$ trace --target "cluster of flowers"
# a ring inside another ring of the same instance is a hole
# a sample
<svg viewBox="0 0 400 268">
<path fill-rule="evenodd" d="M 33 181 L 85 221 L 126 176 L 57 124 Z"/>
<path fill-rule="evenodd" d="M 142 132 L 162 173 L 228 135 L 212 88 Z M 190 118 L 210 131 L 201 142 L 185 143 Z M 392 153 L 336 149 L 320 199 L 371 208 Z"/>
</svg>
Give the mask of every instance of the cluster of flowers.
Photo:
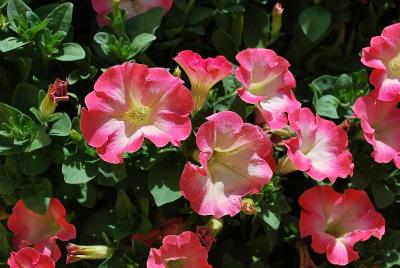
<svg viewBox="0 0 400 268">
<path fill-rule="evenodd" d="M 296 82 L 290 70 L 288 61 L 269 49 L 251 48 L 240 52 L 236 57 L 239 64 L 235 74 L 242 86 L 236 90 L 242 101 L 254 105 L 270 130 L 285 131 L 290 137 L 283 142 L 287 149 L 287 156 L 276 164 L 273 155 L 273 144 L 264 130 L 256 125 L 245 123 L 239 115 L 230 111 L 219 112 L 208 117 L 196 132 L 197 152 L 193 158 L 197 163 L 187 162 L 180 178 L 180 188 L 183 195 L 190 203 L 192 209 L 200 215 L 211 215 L 216 218 L 227 215 L 234 216 L 241 211 L 241 198 L 247 195 L 259 193 L 264 185 L 268 184 L 274 172 L 283 175 L 299 169 L 318 182 L 327 179 L 333 184 L 337 179 L 352 176 L 354 165 L 348 147 L 348 138 L 345 130 L 333 122 L 320 117 L 307 108 L 302 108 L 293 93 Z M 137 152 L 142 147 L 145 137 L 158 147 L 163 147 L 170 143 L 176 147 L 193 133 L 190 116 L 196 114 L 205 104 L 210 89 L 217 83 L 234 72 L 233 65 L 222 56 L 204 59 L 193 51 L 182 51 L 174 59 L 186 73 L 190 81 L 190 90 L 185 86 L 183 81 L 163 68 L 152 68 L 136 63 L 127 63 L 109 68 L 99 78 L 85 100 L 86 105 L 81 114 L 81 131 L 88 144 L 96 148 L 98 155 L 105 161 L 116 164 L 122 163 L 125 154 Z M 312 236 L 312 249 L 318 253 L 325 253 L 332 264 L 345 265 L 358 258 L 358 253 L 353 248 L 354 244 L 374 236 L 380 239 L 385 231 L 385 220 L 375 209 L 364 191 L 349 189 L 342 194 L 335 192 L 332 186 L 316 186 L 304 192 L 298 200 L 302 209 L 300 219 L 301 237 Z M 363 50 L 362 62 L 367 66 L 376 68 L 371 75 L 371 82 L 376 88 L 369 96 L 361 97 L 354 105 L 355 117 L 360 118 L 365 138 L 374 148 L 373 157 L 379 163 L 393 162 L 400 167 L 400 118 L 397 106 L 400 96 L 400 23 L 386 28 L 381 36 L 372 38 L 370 47 Z M 54 267 L 61 254 L 55 240 L 68 241 L 76 237 L 75 227 L 67 222 L 65 210 L 59 200 L 52 199 L 46 215 L 39 215 L 26 208 L 21 200 L 17 203 L 8 221 L 8 227 L 14 234 L 14 248 L 18 251 L 11 254 L 9 262 L 10 267 Z M 176 267 L 211 267 L 206 259 L 214 238 L 209 234 L 202 236 L 201 230 L 195 233 L 179 229 L 178 233 L 157 230 L 157 237 L 162 236 L 162 245 L 159 249 L 151 248 L 147 264 L 149 268 Z M 71 244 L 68 248 L 69 254 L 67 262 L 78 261 L 85 253 L 85 249 Z M 110 7 L 99 4 L 105 2 L 93 0 L 101 24 Z M 169 9 L 172 1 L 155 1 L 157 5 Z M 141 12 L 135 6 L 125 6 L 133 14 Z M 121 1 L 121 7 L 125 2 L 130 5 L 136 1 Z"/>
</svg>

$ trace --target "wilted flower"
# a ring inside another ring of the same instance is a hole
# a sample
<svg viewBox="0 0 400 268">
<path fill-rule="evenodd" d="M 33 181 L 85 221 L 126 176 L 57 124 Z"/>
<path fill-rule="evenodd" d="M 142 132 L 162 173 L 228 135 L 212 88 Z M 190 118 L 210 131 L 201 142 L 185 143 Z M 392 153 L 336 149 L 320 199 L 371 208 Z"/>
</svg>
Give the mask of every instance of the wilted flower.
<svg viewBox="0 0 400 268">
<path fill-rule="evenodd" d="M 202 168 L 189 162 L 186 164 L 180 180 L 180 188 L 184 197 L 189 200 L 192 208 L 200 215 L 213 215 L 218 218 L 228 214 L 233 216 L 240 212 L 241 206 L 241 197 L 250 194 L 258 193 L 264 185 L 270 181 L 275 164 L 272 155 L 272 146 L 270 140 L 259 127 L 244 122 L 239 115 L 233 112 L 226 111 L 217 113 L 207 118 L 208 122 L 200 126 L 197 133 L 197 145 L 200 150 L 200 160 Z"/>
<path fill-rule="evenodd" d="M 86 96 L 85 101 L 87 109 L 82 109 L 81 120 L 81 131 L 88 144 L 96 148 L 99 156 L 105 161 L 112 163 L 123 163 L 123 152 L 135 152 L 141 148 L 145 138 L 149 139 L 158 147 L 162 147 L 171 142 L 174 146 L 179 146 L 181 141 L 186 139 L 191 134 L 191 123 L 189 116 L 193 105 L 192 98 L 188 89 L 182 85 L 183 81 L 171 75 L 165 68 L 149 68 L 145 65 L 134 63 L 128 63 L 109 68 L 101 75 L 95 84 L 94 90 Z"/>
<path fill-rule="evenodd" d="M 246 214 L 249 215 L 255 215 L 257 213 L 255 204 L 253 200 L 254 199 L 248 198 L 243 198 L 241 201 L 241 211 Z"/>
<path fill-rule="evenodd" d="M 208 250 L 204 247 L 201 244 L 198 237 L 193 232 L 187 231 L 179 235 L 169 235 L 164 237 L 162 245 L 159 249 L 151 248 L 147 263 L 147 268 L 166 268 L 175 267 L 190 268 L 194 267 L 199 268 L 212 268 L 212 266 L 207 263 L 208 255 Z"/>
<path fill-rule="evenodd" d="M 348 149 L 348 140 L 346 132 L 340 127 L 333 122 L 314 115 L 309 108 L 303 108 L 295 112 L 289 114 L 289 121 L 291 128 L 295 131 L 297 136 L 285 141 L 285 144 L 288 150 L 288 156 L 279 164 L 277 172 L 284 174 L 297 170 L 306 172 L 309 176 L 315 180 L 320 181 L 327 178 L 333 183 L 338 177 L 345 178 L 352 175 L 354 166 L 352 162 L 352 156 Z"/>
<path fill-rule="evenodd" d="M 372 145 L 374 149 L 372 155 L 377 163 L 388 163 L 393 161 L 397 168 L 400 168 L 400 110 L 397 106 L 399 102 L 397 100 L 386 102 L 378 100 L 370 96 L 363 96 L 358 99 L 353 106 L 354 116 L 361 120 L 361 126 L 363 130 L 366 141 Z"/>
<path fill-rule="evenodd" d="M 50 255 L 56 261 L 60 258 L 61 254 L 60 250 L 56 242 L 57 240 L 68 241 L 76 237 L 76 231 L 75 226 L 67 222 L 66 217 L 66 212 L 62 204 L 58 199 L 52 198 L 49 205 L 47 212 L 43 215 L 38 214 L 26 208 L 22 200 L 19 200 L 14 207 L 7 224 L 9 229 L 14 233 L 13 242 L 14 248 L 19 249 L 30 246 L 33 246 L 37 251 L 46 255 Z"/>
<path fill-rule="evenodd" d="M 207 96 L 210 90 L 214 85 L 233 72 L 233 65 L 223 56 L 218 56 L 215 58 L 209 58 L 203 59 L 200 55 L 189 50 L 186 50 L 179 53 L 174 59 L 182 68 L 185 72 L 190 80 L 192 93 L 194 101 L 193 113 L 198 112 L 203 106 L 207 98 Z"/>
<path fill-rule="evenodd" d="M 115 249 L 107 246 L 101 245 L 78 245 L 70 243 L 67 245 L 67 249 L 68 253 L 66 263 L 68 264 L 80 261 L 81 260 L 100 260 L 109 258 L 112 256 Z"/>
<path fill-rule="evenodd" d="M 146 11 L 156 7 L 160 7 L 164 8 L 166 13 L 171 7 L 174 0 L 154 0 L 148 1 L 150 0 L 119 0 L 119 5 L 121 9 L 125 10 L 128 18 L 130 18 L 140 14 Z M 104 26 L 108 24 L 106 17 L 111 10 L 113 4 L 113 0 L 92 0 L 92 5 L 97 14 L 97 21 L 100 26 Z"/>
<path fill-rule="evenodd" d="M 275 129 L 284 127 L 288 124 L 285 113 L 289 113 L 299 109 L 301 105 L 296 99 L 292 89 L 296 84 L 295 80 L 292 74 L 288 69 L 290 65 L 287 60 L 279 56 L 272 50 L 260 48 L 253 48 L 241 51 L 236 58 L 240 65 L 237 70 L 236 76 L 242 84 L 242 88 L 238 89 L 238 93 L 242 100 L 248 103 L 256 104 L 262 113 L 267 123 L 270 127 Z"/>
<path fill-rule="evenodd" d="M 29 247 L 24 247 L 26 248 L 22 248 L 17 252 L 12 252 L 10 257 L 8 260 L 7 264 L 8 264 L 10 268 L 54 268 L 55 266 L 55 262 L 48 256 L 40 253 L 34 249 Z"/>
<path fill-rule="evenodd" d="M 40 115 L 43 120 L 45 120 L 52 114 L 53 114 L 56 108 L 59 101 L 67 101 L 69 100 L 69 96 L 67 95 L 68 83 L 67 81 L 59 80 L 61 79 L 56 79 L 54 83 L 49 86 L 47 95 L 45 96 L 40 105 L 39 109 Z"/>
<path fill-rule="evenodd" d="M 299 198 L 299 203 L 302 208 L 300 219 L 300 232 L 302 237 L 311 235 L 312 239 L 312 247 L 314 251 L 321 254 L 326 252 L 328 260 L 333 264 L 340 265 L 346 265 L 354 260 L 358 259 L 358 252 L 354 251 L 353 247 L 356 242 L 368 240 L 372 235 L 380 240 L 385 232 L 385 221 L 381 214 L 376 212 L 367 195 L 364 191 L 358 190 L 348 189 L 342 194 L 335 192 L 331 186 L 317 186 L 305 191 Z"/>
<path fill-rule="evenodd" d="M 216 237 L 218 233 L 222 230 L 223 226 L 223 222 L 219 219 L 211 218 L 207 223 L 206 225 L 200 226 L 196 226 L 196 234 L 199 238 L 203 246 L 205 246 L 208 250 L 208 252 L 216 241 Z"/>
<path fill-rule="evenodd" d="M 391 101 L 400 97 L 400 23 L 396 23 L 385 28 L 380 36 L 376 36 L 371 39 L 371 46 L 369 47 L 363 48 L 361 61 L 366 66 L 374 68 L 371 74 L 370 79 L 371 84 L 375 86 L 375 90 L 371 93 L 380 100 L 385 101 Z"/>
</svg>

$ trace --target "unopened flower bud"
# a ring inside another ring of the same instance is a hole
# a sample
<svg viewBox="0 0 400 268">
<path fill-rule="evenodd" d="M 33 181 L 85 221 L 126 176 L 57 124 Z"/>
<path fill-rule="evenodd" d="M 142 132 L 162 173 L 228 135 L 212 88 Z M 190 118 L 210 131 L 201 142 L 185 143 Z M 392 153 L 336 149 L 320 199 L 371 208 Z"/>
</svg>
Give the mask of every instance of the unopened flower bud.
<svg viewBox="0 0 400 268">
<path fill-rule="evenodd" d="M 179 67 L 180 66 L 177 66 L 174 71 L 173 74 L 173 76 L 180 78 L 181 76 L 181 71 Z"/>
<path fill-rule="evenodd" d="M 77 245 L 70 243 L 67 245 L 67 249 L 68 253 L 66 263 L 68 264 L 80 261 L 81 260 L 98 260 L 107 259 L 111 257 L 112 256 L 115 249 L 107 246 L 101 245 L 97 245 L 87 246 Z"/>
<path fill-rule="evenodd" d="M 56 108 L 59 101 L 67 101 L 69 100 L 69 96 L 67 95 L 67 91 L 68 85 L 67 81 L 59 80 L 61 79 L 56 79 L 54 83 L 49 86 L 48 92 L 44 99 L 42 101 L 39 108 L 40 114 L 42 119 L 45 120 L 52 114 L 53 114 Z"/>
<path fill-rule="evenodd" d="M 255 215 L 257 213 L 256 208 L 254 201 L 250 198 L 243 198 L 241 201 L 241 211 L 246 214 L 249 215 Z"/>
<path fill-rule="evenodd" d="M 278 1 L 273 8 L 272 17 L 272 21 L 271 32 L 272 40 L 276 40 L 278 37 L 281 29 L 282 23 L 282 15 L 284 10 L 282 6 Z"/>
</svg>

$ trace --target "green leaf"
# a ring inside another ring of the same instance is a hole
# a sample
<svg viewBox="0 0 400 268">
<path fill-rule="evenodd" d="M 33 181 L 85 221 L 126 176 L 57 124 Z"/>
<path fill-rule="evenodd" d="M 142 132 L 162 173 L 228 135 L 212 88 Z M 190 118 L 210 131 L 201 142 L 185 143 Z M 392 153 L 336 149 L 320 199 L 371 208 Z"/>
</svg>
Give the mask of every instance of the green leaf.
<svg viewBox="0 0 400 268">
<path fill-rule="evenodd" d="M 218 51 L 220 53 L 225 56 L 229 59 L 233 61 L 234 61 L 235 57 L 238 52 L 238 48 L 237 45 L 234 40 L 229 34 L 222 30 L 218 29 L 217 29 L 212 33 L 211 40 L 212 44 Z"/>
<path fill-rule="evenodd" d="M 50 137 L 46 134 L 46 130 L 44 126 L 38 126 L 35 131 L 34 131 L 32 136 L 30 145 L 25 149 L 25 152 L 31 152 L 44 147 L 50 144 L 52 142 L 51 141 Z"/>
<path fill-rule="evenodd" d="M 50 20 L 48 27 L 53 33 L 60 31 L 67 33 L 68 33 L 71 25 L 73 10 L 73 4 L 71 3 L 65 3 L 58 6 L 52 11 L 50 12 L 46 18 Z"/>
<path fill-rule="evenodd" d="M 22 192 L 22 199 L 27 208 L 31 209 L 37 213 L 42 214 L 46 213 L 50 202 L 52 191 L 52 184 L 48 179 L 44 178 L 40 178 L 33 184 L 29 185 L 25 185 Z"/>
<path fill-rule="evenodd" d="M 79 44 L 75 43 L 66 43 L 62 44 L 62 50 L 61 55 L 60 55 L 54 58 L 60 61 L 75 61 L 80 60 L 85 58 L 85 52 L 84 50 Z"/>
<path fill-rule="evenodd" d="M 317 41 L 329 28 L 331 24 L 331 12 L 326 8 L 319 6 L 315 6 L 304 9 L 299 16 L 299 23 L 302 30 L 305 35 L 313 42 Z"/>
<path fill-rule="evenodd" d="M 117 165 L 115 164 L 110 164 L 103 161 L 99 161 L 99 172 L 96 177 L 96 182 L 101 185 L 108 186 L 113 186 L 120 182 L 121 181 L 126 178 L 127 174 L 126 173 L 126 165 L 124 164 Z"/>
<path fill-rule="evenodd" d="M 20 39 L 16 37 L 9 37 L 1 41 L 0 42 L 0 51 L 4 53 L 7 52 L 14 50 L 23 46 L 28 43 L 26 42 L 24 42 Z"/>
<path fill-rule="evenodd" d="M 148 183 L 150 191 L 154 198 L 156 205 L 159 207 L 163 205 L 174 201 L 180 198 L 182 194 L 181 193 L 179 185 L 179 181 L 182 169 L 182 164 L 178 163 L 161 162 L 160 164 L 156 165 L 150 170 Z"/>
<path fill-rule="evenodd" d="M 8 1 L 7 10 L 7 16 L 11 26 L 14 28 L 18 28 L 17 23 L 20 17 L 26 18 L 26 13 L 29 11 L 33 11 L 21 0 L 10 0 Z"/>
<path fill-rule="evenodd" d="M 390 205 L 394 202 L 395 198 L 394 195 L 383 181 L 375 181 L 371 183 L 371 186 L 372 192 L 375 202 L 376 206 L 381 209 L 386 207 Z"/>
<path fill-rule="evenodd" d="M 140 34 L 133 39 L 131 45 L 132 52 L 131 57 L 133 57 L 138 54 L 144 52 L 151 44 L 156 38 L 154 35 L 146 33 L 141 33 L 143 34 Z"/>
<path fill-rule="evenodd" d="M 21 83 L 16 86 L 16 87 L 13 98 L 13 106 L 18 109 L 22 112 L 28 114 L 31 107 L 38 107 L 38 98 L 37 98 L 39 90 L 34 86 L 32 84 L 26 83 Z"/>
<path fill-rule="evenodd" d="M 4 226 L 0 223 L 0 257 L 3 258 L 8 258 L 10 253 L 12 250 L 12 249 L 9 242 L 8 241 L 9 234 Z"/>
<path fill-rule="evenodd" d="M 136 214 L 137 214 L 137 210 L 133 204 L 132 203 L 125 191 L 121 190 L 119 190 L 117 195 L 117 199 L 115 205 L 115 211 L 119 218 L 123 218 L 133 220 Z"/>
<path fill-rule="evenodd" d="M 71 129 L 72 125 L 69 117 L 68 114 L 64 113 L 62 113 L 59 119 L 52 125 L 50 130 L 49 133 L 50 136 L 59 136 L 63 137 L 67 136 L 71 133 Z"/>
<path fill-rule="evenodd" d="M 278 229 L 280 225 L 280 221 L 281 215 L 279 211 L 279 209 L 270 207 L 262 210 L 262 218 L 265 223 L 269 225 L 272 229 L 276 230 Z"/>
<path fill-rule="evenodd" d="M 317 113 L 319 115 L 334 119 L 338 119 L 339 117 L 337 110 L 338 107 L 340 102 L 335 96 L 329 95 L 325 95 L 323 96 L 317 100 L 315 108 Z"/>
<path fill-rule="evenodd" d="M 35 176 L 40 174 L 46 171 L 50 165 L 51 163 L 51 159 L 48 154 L 48 150 L 36 150 L 35 152 L 29 153 L 25 153 L 24 156 L 24 163 L 23 161 L 24 172 L 26 175 Z"/>
<path fill-rule="evenodd" d="M 139 15 L 133 17 L 126 22 L 126 29 L 129 36 L 133 38 L 142 33 L 154 34 L 156 30 L 159 26 L 161 22 L 163 16 L 165 12 L 163 8 L 158 7 L 149 10 Z"/>
<path fill-rule="evenodd" d="M 250 5 L 246 10 L 244 16 L 243 37 L 243 41 L 246 47 L 256 47 L 264 44 L 262 42 L 266 35 L 265 30 L 268 26 L 268 15 L 266 10 L 259 8 L 259 6 Z"/>
<path fill-rule="evenodd" d="M 62 174 L 63 172 L 65 182 L 71 184 L 78 184 L 85 183 L 95 178 L 98 172 L 98 168 L 97 164 L 89 160 L 86 156 L 78 155 L 69 155 L 62 166 Z"/>
</svg>

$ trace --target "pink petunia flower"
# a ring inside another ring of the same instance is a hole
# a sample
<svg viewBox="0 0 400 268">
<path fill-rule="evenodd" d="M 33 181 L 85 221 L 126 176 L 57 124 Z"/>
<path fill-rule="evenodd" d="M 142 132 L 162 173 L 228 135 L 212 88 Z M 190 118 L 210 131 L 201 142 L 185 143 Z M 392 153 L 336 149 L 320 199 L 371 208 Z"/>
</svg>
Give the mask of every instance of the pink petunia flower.
<svg viewBox="0 0 400 268">
<path fill-rule="evenodd" d="M 385 28 L 380 36 L 376 36 L 371 39 L 371 46 L 369 47 L 363 48 L 361 61 L 365 65 L 374 69 L 371 74 L 370 79 L 371 84 L 375 87 L 375 90 L 371 93 L 380 100 L 385 101 L 391 101 L 400 97 L 400 23 L 396 23 Z"/>
<path fill-rule="evenodd" d="M 55 262 L 48 256 L 44 255 L 40 253 L 34 249 L 29 247 L 28 247 L 20 249 L 18 252 L 12 252 L 10 257 L 7 262 L 10 268 L 54 268 L 55 266 Z"/>
<path fill-rule="evenodd" d="M 366 141 L 372 145 L 374 149 L 372 155 L 377 163 L 388 163 L 392 161 L 394 162 L 397 168 L 400 168 L 400 110 L 397 106 L 398 100 L 387 102 L 380 101 L 373 97 L 369 96 L 363 96 L 358 99 L 353 106 L 354 116 L 360 119 Z"/>
<path fill-rule="evenodd" d="M 194 106 L 193 113 L 198 112 L 203 106 L 207 98 L 208 93 L 213 86 L 233 72 L 233 65 L 223 56 L 218 56 L 214 58 L 208 58 L 204 59 L 198 54 L 189 50 L 181 51 L 176 57 L 172 58 L 183 68 L 189 79 L 191 84 L 191 89 L 194 100 Z"/>
<path fill-rule="evenodd" d="M 156 7 L 163 7 L 167 13 L 172 6 L 173 0 L 120 0 L 119 3 L 120 8 L 126 11 L 128 19 Z M 92 0 L 92 8 L 96 11 L 97 15 L 97 21 L 100 26 L 104 26 L 108 24 L 106 17 L 112 8 L 113 0 Z"/>
<path fill-rule="evenodd" d="M 141 148 L 145 138 L 149 139 L 158 147 L 163 147 L 170 142 L 175 146 L 179 146 L 181 141 L 186 139 L 191 134 L 191 122 L 189 117 L 193 104 L 192 98 L 188 89 L 182 85 L 183 81 L 171 75 L 165 68 L 149 68 L 144 65 L 133 63 L 127 63 L 109 68 L 101 75 L 95 84 L 94 90 L 86 96 L 85 101 L 87 109 L 82 109 L 81 120 L 81 131 L 88 144 L 96 148 L 99 156 L 104 160 L 111 163 L 123 163 L 122 155 L 126 152 L 135 152 Z"/>
<path fill-rule="evenodd" d="M 289 122 L 291 127 L 295 132 L 297 136 L 285 141 L 285 145 L 288 150 L 288 156 L 280 166 L 280 170 L 283 174 L 298 170 L 306 172 L 309 176 L 315 180 L 320 181 L 327 178 L 333 183 L 338 177 L 345 178 L 348 176 L 352 176 L 354 165 L 352 161 L 352 156 L 348 150 L 348 140 L 346 132 L 340 127 L 331 121 L 322 118 L 317 115 L 315 116 L 309 108 L 302 108 L 294 112 L 289 114 Z"/>
<path fill-rule="evenodd" d="M 244 123 L 240 116 L 233 112 L 226 111 L 217 113 L 207 118 L 208 122 L 200 126 L 197 133 L 197 145 L 200 151 L 200 159 L 201 167 L 188 162 L 181 176 L 180 187 L 183 196 L 190 201 L 191 206 L 199 215 L 213 215 L 218 218 L 228 214 L 233 216 L 240 212 L 241 206 L 241 197 L 250 194 L 258 193 L 264 185 L 270 181 L 275 164 L 272 155 L 272 146 L 269 139 L 258 126 Z"/>
<path fill-rule="evenodd" d="M 348 189 L 342 194 L 335 192 L 331 186 L 317 186 L 305 191 L 299 198 L 299 203 L 302 208 L 300 219 L 300 233 L 302 238 L 311 235 L 312 239 L 312 247 L 314 251 L 321 254 L 326 252 L 329 263 L 340 265 L 346 265 L 354 260 L 358 259 L 358 252 L 353 249 L 354 244 L 359 241 L 364 241 L 373 236 L 380 239 L 385 232 L 385 221 L 381 214 L 376 212 L 365 191 Z"/>
<path fill-rule="evenodd" d="M 173 267 L 190 268 L 194 267 L 199 268 L 213 268 L 207 261 L 208 257 L 208 252 L 206 248 L 202 246 L 198 237 L 194 233 L 187 231 L 179 235 L 169 235 L 164 237 L 162 245 L 159 249 L 151 248 L 147 263 L 147 268 L 166 268 Z"/>
<path fill-rule="evenodd" d="M 61 256 L 61 252 L 56 242 L 57 239 L 64 241 L 68 241 L 76 237 L 76 231 L 75 226 L 67 222 L 66 217 L 66 212 L 64 207 L 58 199 L 52 198 L 49 205 L 48 211 L 43 215 L 38 214 L 26 208 L 22 200 L 19 200 L 14 207 L 13 211 L 8 220 L 8 229 L 14 233 L 13 242 L 14 249 L 20 249 L 25 247 L 32 246 L 39 252 L 50 257 L 56 262 Z"/>
<path fill-rule="evenodd" d="M 242 100 L 248 103 L 256 104 L 262 113 L 266 121 L 270 127 L 276 129 L 285 127 L 288 122 L 284 113 L 289 113 L 299 109 L 301 105 L 296 99 L 292 89 L 296 84 L 295 80 L 292 74 L 288 69 L 290 65 L 287 60 L 279 56 L 272 50 L 260 48 L 252 48 L 241 51 L 236 57 L 240 65 L 237 69 L 236 74 L 237 79 L 242 83 L 242 88 L 238 88 L 238 93 Z"/>
</svg>

